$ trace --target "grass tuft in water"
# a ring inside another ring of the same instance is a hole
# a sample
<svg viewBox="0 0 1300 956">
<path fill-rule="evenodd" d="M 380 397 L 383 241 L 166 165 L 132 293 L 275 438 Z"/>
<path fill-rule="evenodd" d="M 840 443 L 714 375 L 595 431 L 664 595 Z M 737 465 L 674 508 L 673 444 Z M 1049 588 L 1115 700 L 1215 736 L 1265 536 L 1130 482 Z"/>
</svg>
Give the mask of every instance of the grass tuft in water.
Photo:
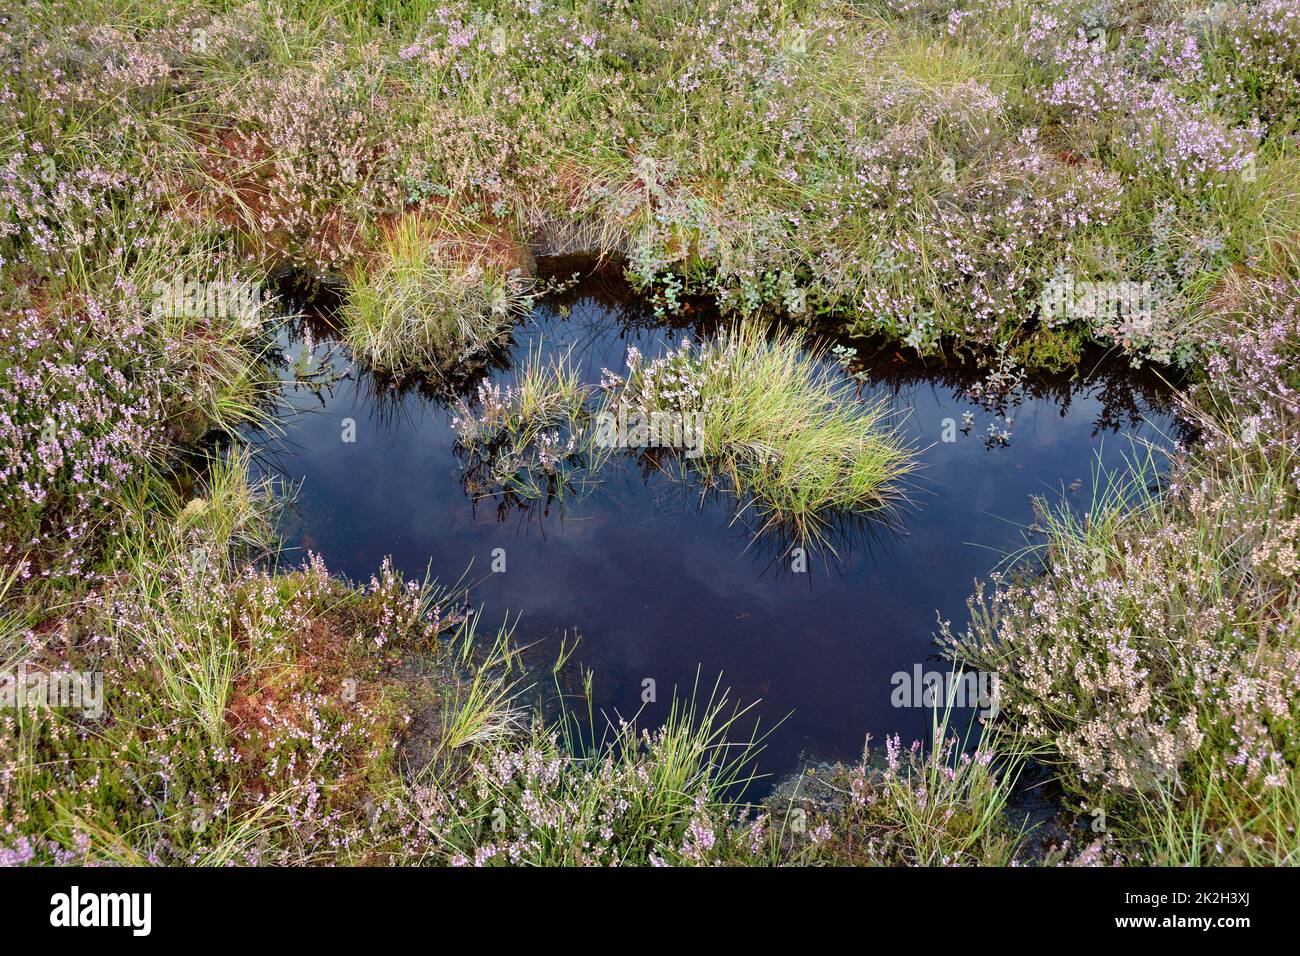
<svg viewBox="0 0 1300 956">
<path fill-rule="evenodd" d="M 532 301 L 520 270 L 494 259 L 487 244 L 443 236 L 431 222 L 410 215 L 386 232 L 375 264 L 356 271 L 342 315 L 344 330 L 356 354 L 378 371 L 393 373 L 423 372 L 443 379 L 502 343 L 514 319 L 526 312 Z"/>
<path fill-rule="evenodd" d="M 771 332 L 758 321 L 746 320 L 700 346 L 685 342 L 665 356 L 646 362 L 634 351 L 628 355 L 628 378 L 616 387 L 611 408 L 626 421 L 651 419 L 656 415 L 680 416 L 682 434 L 699 442 L 684 441 L 687 460 L 708 478 L 725 480 L 770 522 L 790 522 L 803 531 L 815 533 L 829 512 L 880 509 L 899 497 L 899 481 L 913 468 L 912 455 L 889 420 L 889 408 L 883 400 L 863 399 L 820 347 L 810 347 L 800 332 Z"/>
<path fill-rule="evenodd" d="M 540 349 L 531 351 L 511 382 L 503 386 L 487 381 L 480 382 L 474 407 L 461 399 L 453 422 L 471 493 L 490 495 L 505 492 L 528 502 L 544 496 L 561 496 L 583 485 L 608 454 L 595 444 L 590 426 L 589 401 L 593 388 L 584 384 L 569 352 L 548 363 L 542 360 Z"/>
</svg>

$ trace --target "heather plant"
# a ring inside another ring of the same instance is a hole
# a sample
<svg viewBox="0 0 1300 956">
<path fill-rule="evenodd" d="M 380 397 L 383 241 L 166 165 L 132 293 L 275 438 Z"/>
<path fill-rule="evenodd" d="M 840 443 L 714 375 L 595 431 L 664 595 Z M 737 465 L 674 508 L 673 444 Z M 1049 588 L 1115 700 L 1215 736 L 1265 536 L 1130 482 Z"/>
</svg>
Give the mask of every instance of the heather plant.
<svg viewBox="0 0 1300 956">
<path fill-rule="evenodd" d="M 150 252 L 129 278 L 102 290 L 85 290 L 50 303 L 42 294 L 19 292 L 0 318 L 0 365 L 6 372 L 0 396 L 5 437 L 3 561 L 23 565 L 23 578 L 93 574 L 100 556 L 122 530 L 117 494 L 125 483 L 144 479 L 180 441 L 192 440 L 210 429 L 227 430 L 265 418 L 268 371 L 262 360 L 267 347 L 260 323 L 260 301 L 250 316 L 174 312 L 161 307 L 156 288 L 146 293 L 134 281 L 158 285 L 151 277 L 165 275 Z M 197 286 L 221 286 L 220 278 Z M 185 270 L 182 260 L 173 260 L 173 268 Z"/>
<path fill-rule="evenodd" d="M 1296 388 L 1291 368 L 1300 338 L 1294 284 L 1240 282 L 1220 304 L 1224 329 L 1189 412 L 1203 429 L 1201 448 L 1174 461 L 1165 494 L 1152 498 L 1141 475 L 1101 496 L 1087 515 L 1048 518 L 1046 573 L 1026 578 L 994 579 L 992 591 L 976 594 L 971 628 L 962 636 L 944 630 L 952 651 L 967 662 L 1002 674 L 1002 727 L 1022 746 L 1053 765 L 1082 801 L 1111 808 L 1111 817 L 1129 821 L 1128 849 L 1138 858 L 1163 846 L 1163 859 L 1186 858 L 1190 849 L 1169 844 L 1173 833 L 1196 833 L 1199 863 L 1291 858 L 1294 842 L 1286 808 L 1292 805 L 1297 724 L 1293 528 L 1297 505 Z M 1146 832 L 1164 832 L 1154 849 L 1145 845 Z"/>
<path fill-rule="evenodd" d="M 845 38 L 823 22 L 769 35 L 754 51 L 772 57 L 768 69 L 745 81 L 786 90 L 791 101 L 765 104 L 747 124 L 782 129 L 781 143 L 774 150 L 755 143 L 720 166 L 720 183 L 701 189 L 682 174 L 703 164 L 699 158 L 637 156 L 635 169 L 648 207 L 630 240 L 629 271 L 644 284 L 657 283 L 668 308 L 682 298 L 680 284 L 714 293 L 725 306 L 746 313 L 767 307 L 801 320 L 831 310 L 856 332 L 888 332 L 925 351 L 952 337 L 977 347 L 998 340 L 1017 328 L 1046 271 L 1052 250 L 1114 212 L 1114 182 L 1101 170 L 1058 163 L 1036 140 L 1035 130 L 1014 127 L 1002 83 L 985 83 L 980 76 L 1006 68 L 985 47 L 923 57 L 910 37 L 893 37 L 884 28 Z M 727 130 L 729 145 L 741 137 Z"/>
<path fill-rule="evenodd" d="M 1092 18 L 1075 6 L 1051 5 L 1031 13 L 1021 41 L 1034 73 L 1036 107 L 1059 129 L 1060 155 L 1080 165 L 1102 164 L 1117 177 L 1119 207 L 1053 267 L 1073 270 L 1079 279 L 1148 285 L 1153 294 L 1147 308 L 1129 317 L 1106 313 L 1084 317 L 1090 337 L 1163 362 L 1193 363 L 1213 333 L 1196 322 L 1205 295 L 1235 261 L 1290 268 L 1280 244 L 1296 218 L 1292 147 L 1280 140 L 1267 141 L 1258 115 L 1220 110 L 1225 86 L 1206 82 L 1207 73 L 1222 65 L 1222 59 L 1211 54 L 1219 28 L 1203 17 L 1127 26 L 1117 8 Z"/>
<path fill-rule="evenodd" d="M 219 184 L 212 197 L 252 241 L 254 249 L 274 263 L 297 265 L 327 277 L 337 274 L 368 250 L 368 233 L 381 218 L 402 209 L 388 120 L 392 112 L 381 81 L 383 62 L 371 49 L 320 54 L 302 67 L 253 77 L 249 83 L 215 92 L 213 107 L 228 116 L 229 130 L 217 130 L 217 141 L 201 146 L 205 175 Z"/>
<path fill-rule="evenodd" d="M 179 69 L 164 37 L 155 33 L 136 38 L 131 31 L 101 23 L 69 22 L 64 11 L 39 4 L 20 4 L 4 16 L 0 37 L 7 63 L 13 64 L 4 79 L 2 152 L 5 214 L 0 227 L 0 259 L 26 281 L 36 276 L 58 283 L 68 279 L 84 285 L 93 278 L 109 284 L 121 276 L 144 250 L 170 248 L 185 231 L 168 190 L 171 172 L 188 166 L 193 156 L 179 132 L 185 121 L 181 106 L 170 116 L 166 105 L 174 99 Z"/>
<path fill-rule="evenodd" d="M 6 311 L 0 318 L 0 447 L 0 515 L 0 553 L 5 567 L 18 569 L 21 579 L 57 579 L 95 572 L 101 550 L 110 546 L 122 523 L 112 504 L 121 483 L 142 477 L 164 443 L 160 425 L 162 388 L 158 365 L 152 361 L 140 319 L 113 313 L 119 303 L 88 301 L 83 311 L 63 306 Z"/>
<path fill-rule="evenodd" d="M 1185 49 L 1196 49 L 1198 41 L 1211 54 L 1195 60 L 1179 79 L 1189 83 L 1198 81 L 1214 95 L 1218 108 L 1244 122 L 1255 120 L 1263 124 L 1266 136 L 1279 138 L 1295 133 L 1300 94 L 1300 11 L 1284 0 L 1269 0 L 1256 4 L 1218 5 L 1192 18 L 1191 26 L 1198 29 L 1199 38 L 1181 40 Z"/>
</svg>

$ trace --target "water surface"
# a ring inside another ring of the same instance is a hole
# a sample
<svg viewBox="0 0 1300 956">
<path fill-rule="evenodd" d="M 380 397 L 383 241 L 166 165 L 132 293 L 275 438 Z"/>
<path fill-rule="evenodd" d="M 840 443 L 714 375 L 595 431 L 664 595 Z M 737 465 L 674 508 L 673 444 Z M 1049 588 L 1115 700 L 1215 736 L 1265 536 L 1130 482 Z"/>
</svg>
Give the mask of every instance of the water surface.
<svg viewBox="0 0 1300 956">
<path fill-rule="evenodd" d="M 518 617 L 515 638 L 543 657 L 580 638 L 572 664 L 592 668 L 594 702 L 600 713 L 658 721 L 673 691 L 720 678 L 739 702 L 759 701 L 752 713 L 771 731 L 759 769 L 781 775 L 805 760 L 854 759 L 867 735 L 924 736 L 929 712 L 892 706 L 892 674 L 944 669 L 933 644 L 937 615 L 960 625 L 973 584 L 1024 543 L 1035 494 L 1086 507 L 1097 462 L 1119 468 L 1134 438 L 1167 446 L 1176 430 L 1167 394 L 1153 379 L 1109 366 L 1090 367 L 1086 376 L 1028 381 L 1001 415 L 968 394 L 975 381 L 968 373 L 858 343 L 863 395 L 888 395 L 907 439 L 919 449 L 920 472 L 909 484 L 910 505 L 890 520 L 847 521 L 830 537 L 836 554 L 810 551 L 805 574 L 793 571 L 788 539 L 754 533 L 726 493 L 703 495 L 644 458 L 625 454 L 600 472 L 599 483 L 587 496 L 525 507 L 467 492 L 446 404 L 420 390 L 392 387 L 352 365 L 340 347 L 322 347 L 322 333 L 298 326 L 285 332 L 283 436 L 264 441 L 263 466 L 299 486 L 285 529 L 289 548 L 318 551 L 332 571 L 364 582 L 388 555 L 405 574 L 474 582 L 470 600 L 484 609 L 483 626 Z M 589 283 L 537 310 L 515 333 L 505 366 L 534 350 L 571 353 L 590 381 L 599 381 L 602 368 L 620 371 L 629 344 L 653 357 L 685 333 L 707 334 L 708 328 L 665 329 L 647 311 Z M 311 388 L 294 380 L 324 363 L 340 379 Z M 645 679 L 656 682 L 658 702 L 642 704 Z M 495 549 L 504 549 L 505 573 L 491 573 Z M 355 442 L 343 441 L 348 418 L 355 422 Z M 489 372 L 504 383 L 512 376 L 508 367 Z"/>
</svg>

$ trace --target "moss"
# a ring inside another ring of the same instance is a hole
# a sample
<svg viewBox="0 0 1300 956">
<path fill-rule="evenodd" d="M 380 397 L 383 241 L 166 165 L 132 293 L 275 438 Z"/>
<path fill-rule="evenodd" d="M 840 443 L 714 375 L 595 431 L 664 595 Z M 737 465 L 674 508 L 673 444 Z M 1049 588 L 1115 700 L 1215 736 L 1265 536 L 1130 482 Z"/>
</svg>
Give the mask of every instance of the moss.
<svg viewBox="0 0 1300 956">
<path fill-rule="evenodd" d="M 1018 363 L 1027 369 L 1058 373 L 1078 367 L 1087 343 L 1084 331 L 1074 326 L 1048 327 L 1040 324 L 1029 335 L 1017 340 L 1010 351 Z"/>
</svg>

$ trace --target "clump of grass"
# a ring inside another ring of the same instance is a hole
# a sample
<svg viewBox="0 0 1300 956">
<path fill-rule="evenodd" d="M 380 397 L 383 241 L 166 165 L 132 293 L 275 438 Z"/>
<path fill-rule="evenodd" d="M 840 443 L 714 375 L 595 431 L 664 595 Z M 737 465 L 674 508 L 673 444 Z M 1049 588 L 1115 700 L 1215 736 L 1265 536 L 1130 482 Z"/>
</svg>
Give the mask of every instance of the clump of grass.
<svg viewBox="0 0 1300 956">
<path fill-rule="evenodd" d="M 1023 847 L 1024 829 L 1011 822 L 1010 801 L 1023 766 L 1021 754 L 997 751 L 995 735 L 974 725 L 961 737 L 952 729 L 954 700 L 936 701 L 928 747 L 919 740 L 906 747 L 898 735 L 885 738 L 883 750 L 872 750 L 869 737 L 860 762 L 852 766 L 811 767 L 781 785 L 747 829 L 752 851 L 775 863 L 810 861 L 834 865 L 898 866 L 1010 865 Z"/>
<path fill-rule="evenodd" d="M 1023 559 L 1037 557 L 1049 568 L 1054 562 L 1090 563 L 1093 572 L 1103 574 L 1111 563 L 1122 563 L 1124 554 L 1116 547 L 1127 525 L 1148 511 L 1158 508 L 1161 454 L 1152 444 L 1136 443 L 1124 456 L 1125 467 L 1114 469 L 1102 468 L 1100 450 L 1094 461 L 1090 478 L 1091 497 L 1084 511 L 1041 495 L 1033 497 L 1033 509 L 1036 519 L 1033 529 L 1042 533 L 1042 539 L 1008 555 L 1001 567 L 1015 568 Z"/>
<path fill-rule="evenodd" d="M 449 855 L 452 865 L 656 865 L 716 863 L 735 850 L 738 833 L 731 825 L 739 809 L 735 795 L 748 779 L 744 771 L 756 752 L 755 739 L 736 739 L 736 725 L 748 709 L 733 707 L 717 685 L 706 696 L 697 685 L 687 698 L 674 698 L 663 724 L 652 732 L 632 719 L 595 731 L 589 706 L 585 716 L 570 711 L 557 723 L 535 720 L 526 728 L 476 749 L 470 770 L 453 801 L 445 791 L 433 787 L 413 792 L 409 810 L 422 838 Z"/>
<path fill-rule="evenodd" d="M 1244 865 L 1249 866 L 1293 866 L 1300 862 L 1300 835 L 1295 824 L 1300 818 L 1300 784 L 1294 777 L 1288 782 L 1260 793 L 1221 772 L 1211 772 L 1197 778 L 1191 797 L 1166 788 L 1154 794 L 1140 794 L 1131 816 L 1119 817 L 1116 837 L 1121 847 L 1128 847 L 1144 865 L 1161 866 Z"/>
<path fill-rule="evenodd" d="M 521 270 L 493 260 L 487 247 L 439 234 L 435 226 L 418 216 L 407 216 L 386 232 L 375 264 L 356 271 L 342 315 L 343 327 L 355 353 L 379 372 L 399 373 L 418 372 L 446 380 L 463 371 L 465 366 L 502 344 L 514 320 L 526 312 L 532 301 Z"/>
<path fill-rule="evenodd" d="M 204 481 L 203 494 L 186 500 L 164 488 L 154 493 L 149 511 L 132 509 L 131 531 L 122 538 L 122 563 L 131 580 L 130 597 L 109 618 L 112 639 L 133 642 L 145 651 L 157 675 L 159 696 L 181 719 L 192 723 L 210 746 L 221 747 L 226 740 L 226 713 L 237 679 L 249 663 L 239 647 L 239 629 L 231 614 L 232 591 L 227 585 L 227 562 L 241 551 L 266 549 L 272 537 L 268 511 L 274 500 L 265 487 L 247 484 L 247 455 L 234 454 L 212 461 Z"/>
<path fill-rule="evenodd" d="M 722 478 L 771 522 L 791 522 L 803 531 L 814 532 L 829 512 L 883 508 L 900 495 L 899 480 L 911 470 L 913 458 L 889 420 L 890 411 L 885 401 L 861 398 L 854 383 L 840 374 L 822 348 L 809 346 L 800 332 L 772 332 L 756 320 L 745 320 L 698 347 L 686 341 L 668 355 L 646 362 L 635 351 L 629 353 L 627 380 L 618 384 L 611 400 L 614 413 L 647 421 L 664 414 L 678 416 L 691 465 L 710 478 Z"/>
<path fill-rule="evenodd" d="M 508 740 L 526 727 L 527 713 L 517 699 L 527 690 L 515 673 L 516 653 L 512 645 L 512 631 L 505 626 L 485 645 L 477 631 L 478 615 L 470 615 L 459 627 L 450 640 L 458 674 L 468 675 L 445 698 L 443 733 L 440 743 L 448 751 L 478 746 L 494 745 Z"/>
</svg>

